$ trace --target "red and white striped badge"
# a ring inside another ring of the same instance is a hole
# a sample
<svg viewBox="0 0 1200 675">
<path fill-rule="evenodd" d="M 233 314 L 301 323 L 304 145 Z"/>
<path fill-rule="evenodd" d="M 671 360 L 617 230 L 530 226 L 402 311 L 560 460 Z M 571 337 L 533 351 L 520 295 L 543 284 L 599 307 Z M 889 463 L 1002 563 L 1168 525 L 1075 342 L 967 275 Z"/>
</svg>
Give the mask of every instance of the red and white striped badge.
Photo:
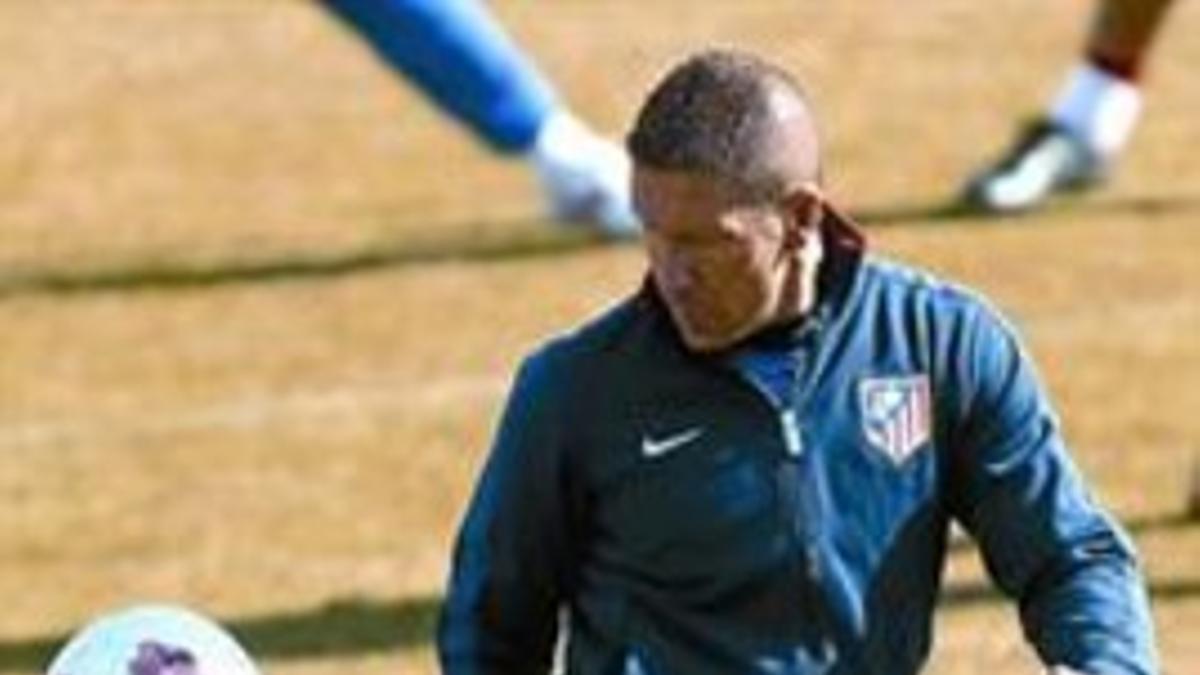
<svg viewBox="0 0 1200 675">
<path fill-rule="evenodd" d="M 931 424 L 930 388 L 928 376 L 922 374 L 910 376 L 867 378 L 860 381 L 859 393 L 863 431 L 867 441 L 897 465 L 901 464 L 930 440 Z"/>
</svg>

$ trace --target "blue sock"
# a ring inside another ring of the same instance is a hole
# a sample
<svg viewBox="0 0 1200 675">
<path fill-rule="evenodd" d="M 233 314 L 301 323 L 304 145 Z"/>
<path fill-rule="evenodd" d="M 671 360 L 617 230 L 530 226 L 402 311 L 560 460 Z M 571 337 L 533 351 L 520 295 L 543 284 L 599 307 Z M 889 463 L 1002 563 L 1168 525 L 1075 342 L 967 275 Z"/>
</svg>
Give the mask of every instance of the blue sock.
<svg viewBox="0 0 1200 675">
<path fill-rule="evenodd" d="M 459 119 L 497 151 L 516 154 L 530 149 L 544 120 L 558 105 L 554 90 L 533 64 L 520 51 L 485 7 L 476 0 L 321 0 L 327 6 L 365 37 L 384 61 L 410 79 L 445 111 Z"/>
</svg>

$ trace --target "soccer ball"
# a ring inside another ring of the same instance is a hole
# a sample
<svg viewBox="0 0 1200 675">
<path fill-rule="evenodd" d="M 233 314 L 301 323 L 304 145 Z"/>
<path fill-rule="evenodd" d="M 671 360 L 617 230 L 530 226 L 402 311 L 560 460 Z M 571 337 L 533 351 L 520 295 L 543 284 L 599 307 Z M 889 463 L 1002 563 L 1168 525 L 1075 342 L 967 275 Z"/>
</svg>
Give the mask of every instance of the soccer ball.
<svg viewBox="0 0 1200 675">
<path fill-rule="evenodd" d="M 58 653 L 49 667 L 46 675 L 259 675 L 258 669 L 235 639 L 214 622 L 184 608 L 165 605 L 141 605 L 99 617 L 76 633 Z"/>
</svg>

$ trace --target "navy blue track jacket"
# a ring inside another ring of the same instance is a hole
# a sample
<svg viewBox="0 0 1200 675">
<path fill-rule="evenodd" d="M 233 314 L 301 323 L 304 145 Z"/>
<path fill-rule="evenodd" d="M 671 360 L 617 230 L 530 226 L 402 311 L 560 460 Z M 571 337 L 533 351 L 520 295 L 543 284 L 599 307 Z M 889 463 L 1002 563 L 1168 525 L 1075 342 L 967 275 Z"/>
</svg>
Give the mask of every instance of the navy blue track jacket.
<svg viewBox="0 0 1200 675">
<path fill-rule="evenodd" d="M 690 354 L 650 286 L 591 324 L 544 347 L 524 362 L 457 542 L 450 585 L 439 628 L 438 649 L 446 675 L 548 673 L 560 627 L 565 631 L 565 669 L 572 675 L 636 675 L 775 674 L 906 675 L 918 672 L 927 656 L 950 523 L 957 520 L 977 540 L 994 583 L 1017 603 L 1024 632 L 1044 663 L 1067 665 L 1093 675 L 1148 675 L 1157 671 L 1145 587 L 1128 540 L 1093 501 L 1067 454 L 1058 421 L 1015 335 L 990 307 L 968 292 L 862 253 L 862 240 L 839 215 L 825 220 L 826 249 L 816 310 L 799 326 L 772 330 L 723 355 Z"/>
</svg>

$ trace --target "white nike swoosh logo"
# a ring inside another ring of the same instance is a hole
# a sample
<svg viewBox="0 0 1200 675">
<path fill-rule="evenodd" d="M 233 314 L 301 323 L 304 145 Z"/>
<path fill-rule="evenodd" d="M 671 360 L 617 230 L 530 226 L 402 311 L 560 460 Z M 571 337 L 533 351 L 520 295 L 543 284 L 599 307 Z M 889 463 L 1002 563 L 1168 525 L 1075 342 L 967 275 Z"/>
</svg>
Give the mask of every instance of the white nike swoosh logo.
<svg viewBox="0 0 1200 675">
<path fill-rule="evenodd" d="M 695 427 L 679 433 L 657 440 L 647 437 L 643 437 L 641 447 L 643 455 L 648 458 L 655 458 L 660 457 L 697 439 L 704 434 L 703 427 Z"/>
</svg>

